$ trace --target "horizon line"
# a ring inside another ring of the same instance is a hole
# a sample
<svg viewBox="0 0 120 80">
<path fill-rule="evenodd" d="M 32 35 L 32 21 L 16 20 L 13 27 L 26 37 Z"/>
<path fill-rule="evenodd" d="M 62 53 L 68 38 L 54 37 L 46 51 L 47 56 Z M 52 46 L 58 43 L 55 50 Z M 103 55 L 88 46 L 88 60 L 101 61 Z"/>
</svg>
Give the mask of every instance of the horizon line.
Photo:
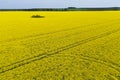
<svg viewBox="0 0 120 80">
<path fill-rule="evenodd" d="M 109 7 L 104 6 L 106 7 L 80 7 L 70 6 L 68 7 L 47 7 L 49 8 L 45 7 L 41 7 L 29 8 L 0 8 L 1 9 L 50 9 L 48 8 L 52 9 L 50 8 L 55 9 L 59 9 L 72 7 L 77 8 L 120 8 L 120 6 L 118 7 L 119 6 L 115 7 L 117 6 Z"/>
</svg>

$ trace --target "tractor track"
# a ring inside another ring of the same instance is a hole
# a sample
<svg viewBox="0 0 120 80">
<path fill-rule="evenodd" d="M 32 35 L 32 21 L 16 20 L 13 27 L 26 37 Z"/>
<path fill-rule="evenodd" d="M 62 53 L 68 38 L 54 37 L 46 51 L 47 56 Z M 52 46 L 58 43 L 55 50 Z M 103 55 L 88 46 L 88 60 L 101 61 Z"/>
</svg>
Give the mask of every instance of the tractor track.
<svg viewBox="0 0 120 80">
<path fill-rule="evenodd" d="M 91 62 L 95 62 L 95 63 L 104 65 L 105 66 L 109 67 L 114 70 L 118 72 L 119 74 L 120 72 L 120 66 L 117 64 L 113 62 L 107 60 L 107 61 L 99 59 L 98 59 L 94 57 L 85 56 L 84 54 L 80 54 L 80 55 L 77 55 L 78 57 L 79 56 L 79 60 L 80 59 L 83 60 Z M 58 66 L 55 66 L 44 71 L 43 73 L 46 72 L 50 72 L 54 70 L 57 70 L 60 65 L 56 65 Z M 109 72 L 108 74 L 110 75 L 106 75 L 112 78 L 113 79 L 118 80 L 120 79 L 120 78 L 118 79 L 117 76 L 111 75 Z M 67 56 L 72 57 L 78 58 L 76 55 L 67 55 Z M 105 78 L 108 79 L 108 77 Z"/>
<path fill-rule="evenodd" d="M 81 59 L 93 62 L 107 66 L 115 70 L 120 73 L 120 66 L 119 65 L 108 60 L 107 61 L 99 59 L 92 57 L 81 55 L 80 54 L 80 59 Z"/>
<path fill-rule="evenodd" d="M 97 36 L 90 37 L 84 40 L 81 40 L 77 42 L 64 46 L 60 48 L 58 48 L 54 50 L 52 50 L 48 52 L 37 55 L 23 60 L 16 62 L 6 66 L 1 67 L 0 70 L 0 74 L 10 71 L 25 65 L 35 61 L 41 60 L 45 58 L 47 58 L 54 55 L 59 54 L 60 54 L 60 52 L 70 49 L 75 47 L 89 42 L 103 37 L 110 35 L 119 31 L 120 31 L 120 29 L 114 29 L 116 30 L 109 31 L 105 33 L 97 35 Z M 115 68 L 114 66 L 113 68 Z"/>
<path fill-rule="evenodd" d="M 117 20 L 120 20 L 120 19 L 116 19 L 114 20 L 109 20 L 104 22 L 91 24 L 87 25 L 79 26 L 79 25 L 75 27 L 67 29 L 63 29 L 55 31 L 47 32 L 49 33 L 44 33 L 33 35 L 23 37 L 11 39 L 7 39 L 7 40 L 0 41 L 0 43 L 4 43 L 2 44 L 9 42 L 17 41 L 31 38 L 39 37 L 42 36 L 40 37 L 53 34 L 57 33 L 62 32 L 73 30 L 79 29 L 79 28 L 83 27 L 92 26 L 104 24 L 109 24 L 110 23 L 115 24 Z M 117 23 L 118 23 L 118 22 L 117 21 Z"/>
<path fill-rule="evenodd" d="M 66 38 L 66 37 L 71 35 L 73 36 L 73 35 L 78 35 L 85 32 L 88 32 L 91 31 L 91 29 L 97 29 L 97 28 L 100 28 L 100 26 L 98 26 L 94 28 L 90 28 L 90 30 L 84 30 L 84 31 L 79 32 L 78 31 L 74 33 L 71 34 L 68 34 L 64 36 L 57 37 L 60 39 L 62 38 L 63 39 L 63 38 Z M 115 25 L 115 23 L 111 23 L 112 24 L 106 25 L 106 27 L 109 27 L 109 26 Z M 37 38 L 35 40 L 38 40 L 42 38 Z M 48 41 L 49 39 L 46 40 L 44 41 Z M 43 41 L 41 41 L 42 43 Z M 75 29 L 75 30 L 77 30 Z M 73 29 L 74 30 L 74 29 Z M 34 39 L 33 39 L 34 40 Z M 32 46 L 33 46 L 33 45 Z"/>
<path fill-rule="evenodd" d="M 81 35 L 79 34 L 91 31 L 91 29 L 89 30 L 85 30 L 80 32 L 78 31 L 71 34 L 68 34 L 64 36 L 57 37 L 57 38 L 61 39 L 65 39 L 67 37 L 77 35 Z M 32 44 L 34 45 L 30 45 L 31 46 L 36 46 L 38 44 Z M 99 26 L 96 27 L 92 29 L 96 29 L 100 27 L 101 26 L 97 27 Z M 37 38 L 36 40 L 35 38 L 35 41 L 40 39 L 41 38 Z M 44 41 L 49 41 L 49 39 L 48 39 Z M 28 45 L 27 44 L 29 45 L 30 44 L 28 43 L 24 45 Z M 52 40 L 56 39 L 56 37 L 54 38 Z M 41 44 L 43 41 L 40 41 Z M 112 24 L 110 25 L 114 25 L 116 24 Z M 107 26 L 109 26 L 108 24 Z"/>
</svg>

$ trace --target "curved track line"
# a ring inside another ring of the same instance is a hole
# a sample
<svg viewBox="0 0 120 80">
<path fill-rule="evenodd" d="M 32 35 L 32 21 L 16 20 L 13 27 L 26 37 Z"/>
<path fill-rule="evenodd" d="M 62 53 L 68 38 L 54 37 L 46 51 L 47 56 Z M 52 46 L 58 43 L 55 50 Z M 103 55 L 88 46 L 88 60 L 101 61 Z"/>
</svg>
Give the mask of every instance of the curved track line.
<svg viewBox="0 0 120 80">
<path fill-rule="evenodd" d="M 112 62 L 112 64 L 109 60 L 108 62 L 103 60 L 92 57 L 81 55 L 80 54 L 80 58 L 84 60 L 95 62 L 99 64 L 102 64 L 111 68 L 115 70 L 120 73 L 120 66 L 117 64 Z"/>
<path fill-rule="evenodd" d="M 118 79 L 117 76 L 116 76 L 109 74 L 108 73 L 108 77 L 111 77 L 109 79 L 115 80 L 120 80 L 120 78 Z M 106 76 L 106 78 L 107 78 L 107 77 Z"/>
<path fill-rule="evenodd" d="M 2 41 L 0 41 L 0 43 L 1 43 L 5 42 L 3 43 L 10 42 L 20 40 L 22 40 L 34 37 L 39 37 L 40 36 L 53 34 L 66 31 L 74 30 L 82 27 L 91 26 L 100 25 L 104 23 L 102 22 L 103 23 L 97 23 L 86 25 L 73 27 L 73 28 L 66 29 L 62 29 L 57 31 L 47 32 L 49 33 L 44 33 L 33 35 L 28 36 L 19 38 L 11 39 L 6 40 Z M 111 20 L 103 22 L 106 23 L 104 24 L 108 23 L 108 24 L 114 21 L 115 20 Z M 120 19 L 115 19 L 118 20 Z M 116 22 L 115 21 L 115 23 L 116 23 Z M 114 23 L 113 22 L 113 24 L 114 24 Z"/>
<path fill-rule="evenodd" d="M 60 54 L 59 52 L 61 52 L 74 47 L 81 45 L 94 40 L 107 36 L 119 31 L 120 31 L 120 29 L 115 29 L 117 30 L 113 30 L 99 35 L 91 37 L 87 39 L 76 42 L 62 47 L 60 48 L 58 48 L 54 50 L 49 51 L 49 52 L 37 55 L 36 56 L 25 59 L 11 64 L 6 66 L 1 67 L 0 70 L 0 74 L 3 73 L 8 72 L 6 71 L 14 70 L 14 69 L 25 65 L 35 61 L 40 60 L 44 58 L 46 58 L 53 55 Z"/>
</svg>

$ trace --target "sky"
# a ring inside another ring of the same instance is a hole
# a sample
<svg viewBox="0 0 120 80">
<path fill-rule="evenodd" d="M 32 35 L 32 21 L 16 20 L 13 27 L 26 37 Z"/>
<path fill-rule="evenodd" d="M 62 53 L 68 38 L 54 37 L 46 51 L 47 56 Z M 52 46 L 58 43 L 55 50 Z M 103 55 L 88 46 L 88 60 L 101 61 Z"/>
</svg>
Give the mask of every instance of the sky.
<svg viewBox="0 0 120 80">
<path fill-rule="evenodd" d="M 0 0 L 0 9 L 7 9 L 11 8 L 9 9 L 13 8 L 11 9 L 16 8 L 59 8 L 74 7 L 120 7 L 120 0 Z"/>
</svg>

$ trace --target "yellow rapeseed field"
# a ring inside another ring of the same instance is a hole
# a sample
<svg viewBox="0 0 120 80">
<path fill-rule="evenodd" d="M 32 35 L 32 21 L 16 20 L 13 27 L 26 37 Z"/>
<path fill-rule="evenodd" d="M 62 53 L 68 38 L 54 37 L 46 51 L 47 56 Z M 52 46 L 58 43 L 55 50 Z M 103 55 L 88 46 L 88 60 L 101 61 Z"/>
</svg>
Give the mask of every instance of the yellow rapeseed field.
<svg viewBox="0 0 120 80">
<path fill-rule="evenodd" d="M 76 11 L 70 12 L 71 11 L 67 12 L 0 12 L 0 80 L 120 80 L 120 12 L 118 11 L 100 11 L 102 12 L 97 11 L 93 12 L 92 11 L 86 12 L 88 11 L 78 12 L 80 11 L 74 12 Z M 40 15 L 45 17 L 43 18 L 31 18 L 32 15 Z"/>
</svg>

